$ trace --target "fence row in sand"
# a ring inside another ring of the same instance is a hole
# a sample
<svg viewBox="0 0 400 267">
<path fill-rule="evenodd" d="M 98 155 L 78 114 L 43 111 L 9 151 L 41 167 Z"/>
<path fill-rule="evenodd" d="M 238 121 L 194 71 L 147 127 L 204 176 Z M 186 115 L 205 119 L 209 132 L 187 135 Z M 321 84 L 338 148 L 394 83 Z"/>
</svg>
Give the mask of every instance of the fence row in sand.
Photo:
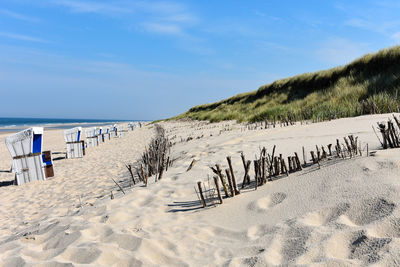
<svg viewBox="0 0 400 267">
<path fill-rule="evenodd" d="M 265 147 L 262 148 L 258 157 L 253 161 L 254 165 L 254 181 L 251 181 L 249 173 L 252 161 L 245 159 L 245 155 L 241 152 L 241 157 L 244 169 L 244 176 L 241 185 L 241 190 L 253 186 L 256 191 L 259 186 L 264 185 L 269 182 L 279 179 L 284 176 L 289 176 L 290 173 L 301 171 L 306 168 L 316 165 L 320 168 L 322 164 L 342 159 L 350 159 L 358 156 L 362 156 L 362 150 L 367 149 L 366 156 L 368 156 L 368 144 L 362 149 L 358 138 L 351 135 L 343 138 L 344 143 L 340 143 L 338 138 L 336 141 L 335 151 L 332 151 L 332 144 L 327 144 L 327 151 L 323 145 L 319 148 L 316 144 L 316 152 L 310 151 L 311 158 L 310 162 L 307 162 L 306 153 L 304 147 L 302 147 L 303 155 L 303 162 L 302 164 L 296 151 L 293 156 L 287 156 L 288 165 L 281 153 L 277 157 L 275 144 L 272 150 L 272 154 L 268 153 Z M 232 160 L 229 155 L 226 159 L 229 167 L 225 169 L 226 176 L 224 175 L 220 163 L 210 167 L 213 172 L 216 176 L 213 177 L 213 183 L 208 179 L 206 182 L 198 181 L 195 190 L 199 200 L 204 208 L 208 206 L 215 206 L 218 200 L 219 205 L 223 203 L 219 182 L 220 180 L 225 198 L 233 197 L 240 193 L 236 180 L 234 171 L 232 167 Z M 194 159 L 186 171 L 191 169 L 195 163 Z"/>
</svg>

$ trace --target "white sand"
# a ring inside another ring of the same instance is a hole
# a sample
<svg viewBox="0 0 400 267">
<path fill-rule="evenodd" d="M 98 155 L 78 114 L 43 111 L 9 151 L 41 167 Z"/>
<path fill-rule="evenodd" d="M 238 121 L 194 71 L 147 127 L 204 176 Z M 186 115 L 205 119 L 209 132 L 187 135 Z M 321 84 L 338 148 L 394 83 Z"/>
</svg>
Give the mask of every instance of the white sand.
<svg viewBox="0 0 400 267">
<path fill-rule="evenodd" d="M 54 162 L 56 176 L 50 180 L 18 186 L 0 186 L 0 263 L 4 266 L 30 265 L 35 266 L 88 266 L 179 266 L 183 265 L 200 266 L 251 266 L 309 264 L 326 266 L 370 264 L 392 266 L 400 264 L 400 155 L 398 149 L 379 151 L 372 156 L 326 163 L 319 169 L 312 167 L 268 183 L 257 190 L 247 189 L 234 198 L 224 199 L 224 205 L 202 209 L 193 188 L 198 180 L 205 181 L 213 175 L 209 167 L 219 162 L 226 169 L 226 156 L 231 155 L 237 183 L 242 183 L 243 169 L 239 152 L 243 151 L 247 159 L 252 160 L 263 145 L 270 151 L 277 144 L 277 152 L 287 156 L 295 151 L 301 155 L 302 145 L 309 151 L 317 145 L 326 145 L 348 134 L 354 134 L 372 150 L 378 149 L 379 144 L 370 126 L 386 119 L 390 114 L 344 119 L 321 123 L 263 130 L 245 131 L 233 122 L 214 124 L 187 122 L 164 123 L 167 133 L 176 144 L 172 148 L 174 164 L 159 182 L 154 183 L 153 178 L 147 188 L 141 185 L 129 188 L 129 175 L 123 163 L 136 160 L 154 133 L 149 127 L 129 132 L 125 138 L 113 140 L 96 148 L 89 148 L 84 159 L 60 160 Z M 61 131 L 45 132 L 45 148 L 61 152 L 65 150 Z M 11 160 L 1 135 L 0 140 L 0 170 L 10 169 Z M 118 191 L 111 177 L 125 185 L 126 196 Z M 0 172 L 0 181 L 12 180 L 13 174 Z M 196 164 L 190 172 L 185 171 L 194 157 Z M 115 195 L 114 201 L 109 198 L 111 189 Z M 193 140 L 181 142 L 190 136 Z M 255 179 L 251 168 L 251 179 Z"/>
</svg>

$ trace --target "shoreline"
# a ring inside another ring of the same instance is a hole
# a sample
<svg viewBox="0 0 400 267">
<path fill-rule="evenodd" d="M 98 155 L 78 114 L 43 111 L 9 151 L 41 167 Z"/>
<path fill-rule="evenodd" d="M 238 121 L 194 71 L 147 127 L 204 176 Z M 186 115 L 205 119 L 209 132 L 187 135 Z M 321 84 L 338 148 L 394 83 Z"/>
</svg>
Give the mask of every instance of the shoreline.
<svg viewBox="0 0 400 267">
<path fill-rule="evenodd" d="M 112 121 L 108 122 L 85 122 L 79 123 L 81 122 L 75 123 L 54 123 L 48 124 L 50 123 L 42 124 L 33 124 L 6 126 L 0 126 L 0 134 L 4 132 L 9 133 L 15 133 L 31 127 L 43 127 L 45 131 L 46 130 L 63 130 L 72 128 L 77 127 L 87 128 L 94 127 L 101 127 L 116 124 L 126 124 L 131 121 Z M 139 120 L 137 121 L 132 121 L 133 122 L 148 122 L 146 121 Z"/>
</svg>

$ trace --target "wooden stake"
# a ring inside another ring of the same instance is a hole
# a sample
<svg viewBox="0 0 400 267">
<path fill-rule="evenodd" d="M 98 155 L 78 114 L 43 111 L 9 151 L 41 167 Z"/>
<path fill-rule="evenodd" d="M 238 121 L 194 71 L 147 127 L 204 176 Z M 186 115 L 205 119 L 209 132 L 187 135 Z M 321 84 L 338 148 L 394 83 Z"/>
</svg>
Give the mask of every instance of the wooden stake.
<svg viewBox="0 0 400 267">
<path fill-rule="evenodd" d="M 275 156 L 274 159 L 274 175 L 277 176 L 280 174 L 279 161 L 277 156 Z"/>
<path fill-rule="evenodd" d="M 111 178 L 114 182 L 119 188 L 122 192 L 125 196 L 125 193 L 122 187 L 112 178 Z"/>
<path fill-rule="evenodd" d="M 318 160 L 315 156 L 315 155 L 314 151 L 310 151 L 310 152 L 312 159 L 312 160 L 314 164 L 318 162 Z"/>
<path fill-rule="evenodd" d="M 258 178 L 258 160 L 254 160 L 254 162 L 253 160 L 254 164 L 255 180 L 255 190 L 257 190 L 259 176 Z"/>
<path fill-rule="evenodd" d="M 265 151 L 265 147 L 264 150 L 264 154 L 261 158 L 262 163 L 261 161 L 262 175 L 262 184 L 265 184 L 266 182 L 266 162 Z"/>
<path fill-rule="evenodd" d="M 225 170 L 227 177 L 228 182 L 231 193 L 232 198 L 233 197 L 235 196 L 235 192 L 233 186 L 232 180 L 231 178 L 230 171 L 229 169 L 225 169 Z"/>
<path fill-rule="evenodd" d="M 297 170 L 300 170 L 298 171 L 302 170 L 301 164 L 298 156 L 296 152 L 295 153 L 294 152 L 297 164 Z"/>
<path fill-rule="evenodd" d="M 229 156 L 228 155 L 227 159 L 229 167 L 232 180 L 233 186 L 235 191 L 235 195 L 241 194 L 240 193 L 240 192 L 237 187 L 236 181 L 233 170 L 231 161 L 231 157 Z"/>
<path fill-rule="evenodd" d="M 127 164 L 126 164 L 126 166 L 130 173 L 131 177 L 132 180 L 134 185 L 136 184 L 134 177 L 133 171 L 132 170 L 132 166 Z"/>
<path fill-rule="evenodd" d="M 304 165 L 302 166 L 306 166 L 307 165 L 306 160 L 306 155 L 305 150 L 303 145 L 302 149 L 303 155 L 303 159 Z"/>
<path fill-rule="evenodd" d="M 248 173 L 250 168 L 251 162 L 252 161 L 247 161 L 246 164 L 244 160 L 244 156 L 242 153 L 242 160 L 244 164 L 244 166 L 245 172 L 242 184 L 242 189 L 244 188 L 246 183 L 249 184 L 250 184 L 250 178 Z"/>
<path fill-rule="evenodd" d="M 328 144 L 327 146 L 329 151 L 329 156 L 332 156 L 332 151 L 331 150 L 332 144 Z"/>
<path fill-rule="evenodd" d="M 196 163 L 196 159 L 193 159 L 186 171 L 187 172 L 191 170 L 195 164 Z"/>
<path fill-rule="evenodd" d="M 217 192 L 218 198 L 221 205 L 223 202 L 223 200 L 221 196 L 219 185 L 218 181 L 218 177 L 216 176 L 213 177 Z"/>
<path fill-rule="evenodd" d="M 285 162 L 283 158 L 281 158 L 281 164 L 284 169 L 283 173 L 285 173 L 288 177 L 289 175 L 289 173 Z"/>
<path fill-rule="evenodd" d="M 288 159 L 289 173 L 292 173 L 293 172 L 293 168 L 292 159 L 289 155 Z"/>
<path fill-rule="evenodd" d="M 221 181 L 225 194 L 226 197 L 229 197 L 229 194 L 226 182 L 225 181 L 222 173 L 221 166 L 220 164 L 215 164 L 216 168 L 215 170 L 212 166 L 211 169 L 212 169 L 214 173 L 218 175 Z"/>
<path fill-rule="evenodd" d="M 206 203 L 205 199 L 203 195 L 202 184 L 200 180 L 197 184 L 198 184 L 199 193 L 201 198 L 201 201 L 204 209 L 206 207 Z"/>
</svg>

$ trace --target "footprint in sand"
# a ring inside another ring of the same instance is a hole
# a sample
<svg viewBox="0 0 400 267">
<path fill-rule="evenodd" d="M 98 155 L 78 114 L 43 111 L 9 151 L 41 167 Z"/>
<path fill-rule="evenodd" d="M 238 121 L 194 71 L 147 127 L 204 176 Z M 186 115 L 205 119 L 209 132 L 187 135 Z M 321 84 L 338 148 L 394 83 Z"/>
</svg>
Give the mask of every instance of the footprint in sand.
<svg viewBox="0 0 400 267">
<path fill-rule="evenodd" d="M 353 223 L 356 225 L 365 225 L 386 217 L 392 213 L 396 206 L 395 204 L 383 198 L 373 198 L 369 199 L 365 199 L 351 205 L 349 209 L 346 213 L 346 217 Z"/>
<path fill-rule="evenodd" d="M 343 203 L 336 206 L 329 208 L 325 208 L 321 210 L 315 211 L 308 213 L 301 219 L 300 220 L 301 222 L 307 225 L 314 226 L 321 226 L 334 221 L 343 214 L 349 209 L 350 205 L 346 203 Z"/>
<path fill-rule="evenodd" d="M 371 264 L 377 262 L 380 258 L 379 252 L 388 244 L 393 240 L 390 238 L 375 238 L 367 236 L 364 231 L 360 231 L 358 235 L 352 240 L 350 240 L 351 244 L 350 245 L 350 258 L 358 259 L 364 262 L 364 264 Z"/>
<path fill-rule="evenodd" d="M 61 255 L 63 259 L 70 261 L 74 263 L 83 264 L 89 264 L 96 260 L 101 254 L 101 252 L 99 249 L 92 247 L 93 248 L 87 247 L 68 247 L 65 252 Z"/>
<path fill-rule="evenodd" d="M 255 201 L 250 202 L 248 206 L 248 209 L 253 211 L 260 212 L 264 212 L 269 209 L 279 204 L 286 198 L 286 194 L 281 192 L 278 192 L 259 199 Z"/>
</svg>

